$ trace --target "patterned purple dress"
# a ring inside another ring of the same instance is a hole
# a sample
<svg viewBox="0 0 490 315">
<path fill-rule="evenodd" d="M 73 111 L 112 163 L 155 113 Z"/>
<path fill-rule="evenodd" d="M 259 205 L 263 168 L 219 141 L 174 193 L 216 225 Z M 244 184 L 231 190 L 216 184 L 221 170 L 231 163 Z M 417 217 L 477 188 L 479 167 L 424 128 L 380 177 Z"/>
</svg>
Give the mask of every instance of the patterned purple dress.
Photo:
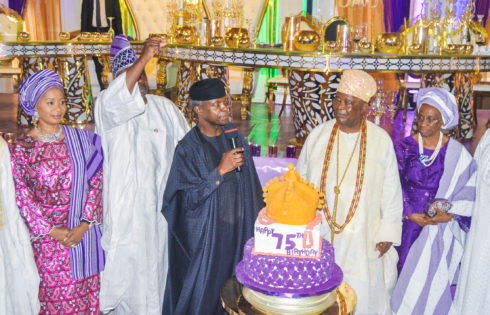
<svg viewBox="0 0 490 315">
<path fill-rule="evenodd" d="M 410 220 L 405 219 L 406 216 L 410 216 L 414 213 L 423 213 L 424 207 L 429 200 L 435 198 L 444 169 L 444 160 L 447 148 L 447 143 L 440 151 L 433 164 L 428 167 L 424 166 L 419 160 L 419 153 L 418 144 L 411 135 L 400 140 L 395 146 L 395 151 L 397 158 L 402 189 L 404 206 L 403 211 L 403 220 L 401 245 L 396 247 L 399 255 L 398 270 L 399 275 L 402 269 L 411 246 L 420 234 L 422 227 Z M 434 151 L 424 148 L 424 155 L 431 156 Z"/>
<path fill-rule="evenodd" d="M 70 208 L 70 192 L 73 178 L 72 165 L 67 146 L 64 140 L 50 143 L 38 141 L 28 136 L 22 136 L 15 141 L 10 148 L 11 152 L 17 203 L 23 218 L 29 229 L 34 254 L 40 278 L 39 298 L 41 303 L 41 314 L 99 314 L 99 278 L 98 274 L 77 281 L 73 280 L 70 265 L 70 256 L 69 249 L 58 242 L 52 237 L 48 235 L 53 227 L 66 227 Z M 92 221 L 101 222 L 102 180 L 102 169 L 89 181 L 88 188 L 89 192 L 83 212 L 83 218 Z"/>
</svg>

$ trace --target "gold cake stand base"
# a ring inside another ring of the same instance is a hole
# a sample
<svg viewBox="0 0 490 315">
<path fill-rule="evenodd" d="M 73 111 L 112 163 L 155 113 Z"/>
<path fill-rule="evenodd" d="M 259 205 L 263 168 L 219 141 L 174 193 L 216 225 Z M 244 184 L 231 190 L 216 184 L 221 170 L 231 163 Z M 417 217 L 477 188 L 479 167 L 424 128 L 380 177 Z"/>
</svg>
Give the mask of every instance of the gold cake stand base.
<svg viewBox="0 0 490 315">
<path fill-rule="evenodd" d="M 236 277 L 232 277 L 224 284 L 221 290 L 221 300 L 223 308 L 231 315 L 268 315 L 273 313 L 265 312 L 255 307 L 246 300 L 242 294 L 242 290 L 243 286 L 237 281 Z M 352 311 L 355 307 L 355 305 L 350 307 L 346 305 L 346 300 L 340 291 L 337 288 L 336 292 L 338 296 L 337 301 L 326 309 L 318 314 L 321 315 L 345 315 Z"/>
</svg>

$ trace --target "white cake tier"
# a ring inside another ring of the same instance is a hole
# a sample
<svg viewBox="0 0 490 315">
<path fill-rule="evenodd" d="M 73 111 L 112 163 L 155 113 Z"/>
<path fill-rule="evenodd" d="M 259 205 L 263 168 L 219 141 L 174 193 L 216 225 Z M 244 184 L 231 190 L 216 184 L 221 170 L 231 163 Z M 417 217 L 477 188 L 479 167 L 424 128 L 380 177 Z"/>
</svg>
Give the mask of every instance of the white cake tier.
<svg viewBox="0 0 490 315">
<path fill-rule="evenodd" d="M 320 258 L 321 254 L 321 245 L 320 228 L 321 218 L 320 213 L 309 225 L 289 225 L 277 223 L 270 223 L 271 219 L 265 216 L 265 208 L 259 215 L 259 217 L 255 223 L 255 229 L 254 233 L 255 241 L 253 254 L 270 255 L 303 258 Z"/>
</svg>

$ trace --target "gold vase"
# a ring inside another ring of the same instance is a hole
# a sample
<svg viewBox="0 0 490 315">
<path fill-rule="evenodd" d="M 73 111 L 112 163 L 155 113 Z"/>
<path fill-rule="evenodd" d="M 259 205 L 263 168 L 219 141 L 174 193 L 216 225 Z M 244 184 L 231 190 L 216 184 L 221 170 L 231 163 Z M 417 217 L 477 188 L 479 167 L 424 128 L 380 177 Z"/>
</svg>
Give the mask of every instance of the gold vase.
<svg viewBox="0 0 490 315">
<path fill-rule="evenodd" d="M 225 42 L 228 47 L 233 48 L 246 48 L 250 46 L 250 42 L 248 32 L 248 30 L 244 28 L 234 27 L 230 28 L 227 28 L 226 32 L 225 33 Z"/>
<path fill-rule="evenodd" d="M 111 42 L 112 40 L 112 34 L 108 32 L 105 32 L 100 34 L 100 40 L 106 42 Z"/>
<path fill-rule="evenodd" d="M 115 36 L 115 32 L 112 26 L 113 22 L 113 20 L 116 18 L 112 17 L 107 17 L 107 18 L 109 21 L 109 28 L 108 32 L 110 35 L 112 40 Z"/>
<path fill-rule="evenodd" d="M 221 36 L 213 36 L 211 39 L 211 44 L 212 46 L 216 46 L 218 47 L 223 46 L 224 42 L 224 38 Z"/>
<path fill-rule="evenodd" d="M 177 26 L 175 40 L 176 38 L 177 43 L 182 44 L 194 44 L 196 40 L 196 32 L 197 34 L 196 27 L 192 26 L 180 25 L 182 26 Z"/>
<path fill-rule="evenodd" d="M 408 47 L 408 52 L 411 54 L 420 54 L 424 52 L 424 48 L 422 44 L 416 43 L 412 44 Z"/>
<path fill-rule="evenodd" d="M 317 50 L 320 42 L 320 37 L 317 32 L 310 30 L 302 30 L 295 33 L 293 43 L 296 50 L 308 52 L 312 52 Z"/>
<path fill-rule="evenodd" d="M 383 33 L 378 35 L 376 43 L 376 46 L 379 52 L 383 54 L 395 54 L 399 52 L 402 47 L 403 43 L 401 37 L 399 33 Z"/>
<path fill-rule="evenodd" d="M 88 32 L 82 32 L 80 35 L 80 39 L 83 41 L 91 41 L 92 39 L 92 33 Z"/>
<path fill-rule="evenodd" d="M 342 48 L 342 46 L 340 42 L 336 41 L 326 41 L 324 44 L 325 51 L 328 52 L 332 53 L 333 52 L 339 52 Z"/>
<path fill-rule="evenodd" d="M 60 32 L 59 35 L 59 40 L 62 41 L 69 41 L 70 39 L 70 33 L 68 32 Z"/>
<path fill-rule="evenodd" d="M 371 42 L 361 40 L 359 43 L 359 49 L 361 53 L 368 54 L 372 52 L 372 46 L 373 46 Z"/>
</svg>

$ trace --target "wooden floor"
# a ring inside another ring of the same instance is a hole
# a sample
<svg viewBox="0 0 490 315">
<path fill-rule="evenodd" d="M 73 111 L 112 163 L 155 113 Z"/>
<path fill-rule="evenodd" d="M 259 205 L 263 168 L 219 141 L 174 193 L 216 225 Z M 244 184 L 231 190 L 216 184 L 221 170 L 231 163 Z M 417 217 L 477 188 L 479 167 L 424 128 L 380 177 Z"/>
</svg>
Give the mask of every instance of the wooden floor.
<svg viewBox="0 0 490 315">
<path fill-rule="evenodd" d="M 251 111 L 246 120 L 240 120 L 240 103 L 234 101 L 233 108 L 233 121 L 239 128 L 249 141 L 258 144 L 262 145 L 262 155 L 267 154 L 267 146 L 273 144 L 278 146 L 279 156 L 285 155 L 285 148 L 295 136 L 295 132 L 291 108 L 288 104 L 280 118 L 277 116 L 281 108 L 281 104 L 274 105 L 274 114 L 270 123 L 268 120 L 267 109 L 267 105 L 263 104 L 252 104 Z M 0 132 L 5 133 L 19 134 L 24 131 L 16 125 L 16 121 L 18 97 L 16 94 L 10 94 L 0 93 Z M 413 111 L 408 111 L 407 120 L 403 125 L 401 112 L 392 123 L 388 118 L 382 120 L 381 125 L 391 136 L 394 141 L 410 134 L 413 118 Z M 467 148 L 473 153 L 481 137 L 486 130 L 485 125 L 490 118 L 490 110 L 478 110 L 477 114 L 478 122 L 475 130 L 473 140 L 464 143 Z"/>
</svg>

